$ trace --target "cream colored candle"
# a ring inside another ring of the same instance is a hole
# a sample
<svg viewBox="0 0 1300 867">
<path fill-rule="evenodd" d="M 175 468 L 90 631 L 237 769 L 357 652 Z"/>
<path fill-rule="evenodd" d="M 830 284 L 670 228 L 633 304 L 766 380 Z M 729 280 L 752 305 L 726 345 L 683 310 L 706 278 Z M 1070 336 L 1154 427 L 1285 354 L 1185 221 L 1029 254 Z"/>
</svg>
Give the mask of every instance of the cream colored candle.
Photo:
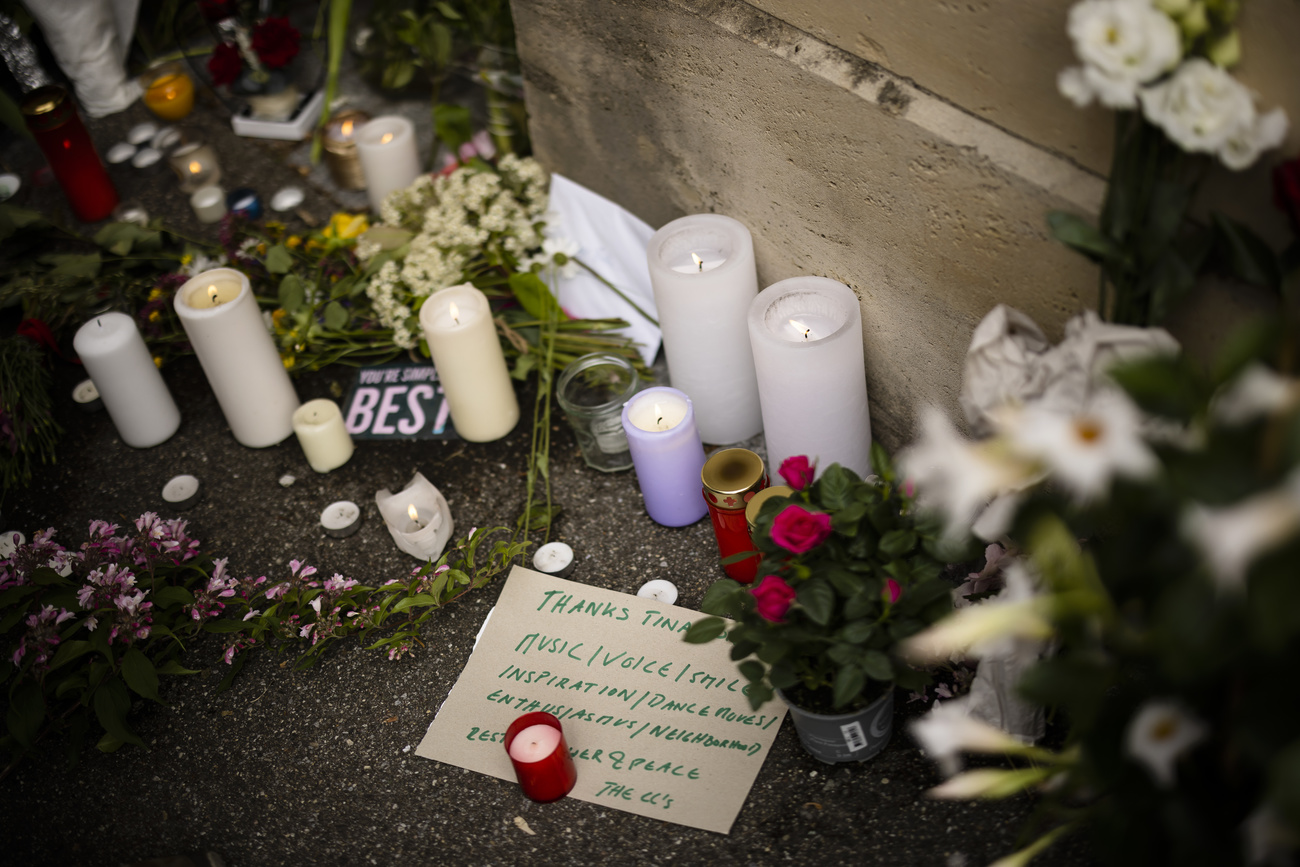
<svg viewBox="0 0 1300 867">
<path fill-rule="evenodd" d="M 374 118 L 365 124 L 356 135 L 358 152 L 372 210 L 378 213 L 385 197 L 391 192 L 410 186 L 421 173 L 421 163 L 413 124 L 404 117 L 392 115 Z"/>
<path fill-rule="evenodd" d="M 353 454 L 354 444 L 346 429 L 340 409 L 334 401 L 326 399 L 316 399 L 303 404 L 293 413 L 292 424 L 299 443 L 312 469 L 320 473 L 325 473 L 344 465 Z"/>
<path fill-rule="evenodd" d="M 202 223 L 207 224 L 214 223 L 222 219 L 227 213 L 225 193 L 220 186 L 210 185 L 199 188 L 193 193 L 190 199 L 191 206 L 198 220 Z"/>
<path fill-rule="evenodd" d="M 457 432 L 464 440 L 483 442 L 501 439 L 513 429 L 519 418 L 520 410 L 498 338 L 486 296 L 470 283 L 443 289 L 427 298 L 420 311 L 420 322 Z"/>
<path fill-rule="evenodd" d="M 174 305 L 183 327 L 236 440 L 245 446 L 259 448 L 277 444 L 293 433 L 292 417 L 300 402 L 261 315 L 247 277 L 235 269 L 221 268 L 201 273 L 183 285 L 176 293 Z"/>
</svg>

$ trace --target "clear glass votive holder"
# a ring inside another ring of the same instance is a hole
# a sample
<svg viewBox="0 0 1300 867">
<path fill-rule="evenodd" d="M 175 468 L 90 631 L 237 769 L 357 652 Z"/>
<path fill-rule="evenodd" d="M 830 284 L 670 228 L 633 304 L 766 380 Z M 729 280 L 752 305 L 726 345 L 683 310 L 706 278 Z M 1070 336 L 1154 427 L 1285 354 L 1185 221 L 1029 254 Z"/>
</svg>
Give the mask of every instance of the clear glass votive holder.
<svg viewBox="0 0 1300 867">
<path fill-rule="evenodd" d="M 642 386 L 632 362 L 621 356 L 610 353 L 590 353 L 574 360 L 561 373 L 556 390 L 557 399 L 575 432 L 584 461 L 595 470 L 611 472 L 629 469 L 633 463 L 621 421 L 622 407 Z"/>
</svg>

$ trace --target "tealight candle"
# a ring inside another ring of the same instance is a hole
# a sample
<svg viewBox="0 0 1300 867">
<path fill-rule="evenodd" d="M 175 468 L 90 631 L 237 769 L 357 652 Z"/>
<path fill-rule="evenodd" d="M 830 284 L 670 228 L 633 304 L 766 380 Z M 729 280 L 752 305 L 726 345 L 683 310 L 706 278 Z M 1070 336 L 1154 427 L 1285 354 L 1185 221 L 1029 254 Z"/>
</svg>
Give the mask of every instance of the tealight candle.
<svg viewBox="0 0 1300 867">
<path fill-rule="evenodd" d="M 299 443 L 312 469 L 319 473 L 326 473 L 343 465 L 351 458 L 355 445 L 346 429 L 341 411 L 334 401 L 327 399 L 316 399 L 304 403 L 293 413 L 292 424 Z"/>
<path fill-rule="evenodd" d="M 533 564 L 537 571 L 557 577 L 565 577 L 573 571 L 574 561 L 574 553 L 571 547 L 564 542 L 554 541 L 541 546 L 535 553 L 533 559 Z"/>
<path fill-rule="evenodd" d="M 200 490 L 200 482 L 194 475 L 182 474 L 174 477 L 165 484 L 162 493 L 163 500 L 168 503 L 170 507 L 179 510 L 189 508 L 197 502 Z"/>
<path fill-rule="evenodd" d="M 323 145 L 325 153 L 325 161 L 334 182 L 342 189 L 357 190 L 364 189 L 366 185 L 357 145 L 357 135 L 362 126 L 371 119 L 369 115 L 360 111 L 352 110 L 340 113 L 331 119 L 323 134 Z"/>
<path fill-rule="evenodd" d="M 860 310 L 856 294 L 844 284 L 824 277 L 806 276 L 783 280 L 767 288 L 753 300 L 747 318 L 760 393 L 769 465 L 779 467 L 788 456 L 804 455 L 816 461 L 820 470 L 836 462 L 865 477 L 870 471 L 870 428 Z"/>
<path fill-rule="evenodd" d="M 420 308 L 419 318 L 456 431 L 462 438 L 472 442 L 485 442 L 500 439 L 513 429 L 519 418 L 519 407 L 486 296 L 472 284 L 466 283 L 439 291 L 428 297 Z"/>
<path fill-rule="evenodd" d="M 119 311 L 98 315 L 81 326 L 74 337 L 73 345 L 94 384 L 122 441 L 131 447 L 142 448 L 158 445 L 172 436 L 180 425 L 180 413 L 132 317 Z"/>
<path fill-rule="evenodd" d="M 193 193 L 190 199 L 191 206 L 196 216 L 201 223 L 208 224 L 214 223 L 222 219 L 227 213 L 225 192 L 217 185 L 209 185 L 200 188 Z"/>
<path fill-rule="evenodd" d="M 172 153 L 168 161 L 179 179 L 181 191 L 191 193 L 204 186 L 219 184 L 221 176 L 221 170 L 214 150 L 209 145 L 195 142 L 178 146 Z"/>
<path fill-rule="evenodd" d="M 329 504 L 321 514 L 320 523 L 326 534 L 335 538 L 346 538 L 356 533 L 361 524 L 362 512 L 359 506 L 353 502 L 345 500 Z"/>
<path fill-rule="evenodd" d="M 641 586 L 637 593 L 637 597 L 652 599 L 666 605 L 674 604 L 678 596 L 677 588 L 670 582 L 664 579 L 652 579 Z"/>
<path fill-rule="evenodd" d="M 535 802 L 548 803 L 562 798 L 572 790 L 577 780 L 576 768 L 567 746 L 559 720 L 551 714 L 544 712 L 533 712 L 522 715 L 512 722 L 505 734 L 504 745 L 524 794 Z"/>
<path fill-rule="evenodd" d="M 413 124 L 404 117 L 389 115 L 375 118 L 364 124 L 356 134 L 359 156 L 372 211 L 379 212 L 385 198 L 390 192 L 410 186 L 421 173 L 421 163 Z"/>
<path fill-rule="evenodd" d="M 244 187 L 235 190 L 228 194 L 226 204 L 230 212 L 251 219 L 257 219 L 262 215 L 263 209 L 262 202 L 256 191 L 250 188 Z"/>
<path fill-rule="evenodd" d="M 81 382 L 73 389 L 72 396 L 79 409 L 88 413 L 96 412 L 104 408 L 101 397 L 92 380 L 86 379 Z"/>
<path fill-rule="evenodd" d="M 175 62 L 162 64 L 146 71 L 141 77 L 141 84 L 144 88 L 143 103 L 157 116 L 163 119 L 175 121 L 185 117 L 192 111 L 195 98 L 195 91 L 193 81 L 180 64 Z"/>
<path fill-rule="evenodd" d="M 265 325 L 247 277 L 235 269 L 221 268 L 204 272 L 189 280 L 175 294 L 174 308 L 236 440 L 245 446 L 258 448 L 278 444 L 293 432 L 292 417 L 300 403 L 270 334 Z"/>
<path fill-rule="evenodd" d="M 685 526 L 696 522 L 706 514 L 707 506 L 698 493 L 700 474 L 705 462 L 704 450 L 695 423 L 691 399 L 683 392 L 670 387 L 656 387 L 641 392 L 623 407 L 622 422 L 647 512 L 654 521 L 666 526 Z"/>
<path fill-rule="evenodd" d="M 418 471 L 407 486 L 395 494 L 386 489 L 377 492 L 375 499 L 382 518 L 399 549 L 422 560 L 432 560 L 440 555 L 455 529 L 449 506 L 440 491 Z"/>
<path fill-rule="evenodd" d="M 732 443 L 750 438 L 762 430 L 762 417 L 745 319 L 748 307 L 758 292 L 752 237 L 744 225 L 729 217 L 713 214 L 697 214 L 672 221 L 655 233 L 647 247 L 648 265 L 658 311 L 671 384 L 689 395 L 694 404 L 700 436 L 708 443 Z"/>
</svg>

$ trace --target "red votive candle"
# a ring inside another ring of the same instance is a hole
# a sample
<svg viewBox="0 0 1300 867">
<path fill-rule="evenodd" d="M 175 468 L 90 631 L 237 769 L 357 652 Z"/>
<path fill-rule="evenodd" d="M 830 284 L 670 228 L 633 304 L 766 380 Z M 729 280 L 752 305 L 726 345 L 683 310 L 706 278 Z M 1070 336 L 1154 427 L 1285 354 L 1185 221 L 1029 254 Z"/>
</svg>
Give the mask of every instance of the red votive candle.
<svg viewBox="0 0 1300 867">
<path fill-rule="evenodd" d="M 95 222 L 108 217 L 119 204 L 119 196 L 104 166 L 67 90 L 57 85 L 47 85 L 34 90 L 23 99 L 22 110 L 28 127 L 45 156 L 76 216 L 81 222 Z"/>
<path fill-rule="evenodd" d="M 767 487 L 768 480 L 762 459 L 754 452 L 739 448 L 719 450 L 707 460 L 701 472 L 702 494 L 708 509 L 722 560 L 746 552 L 755 552 L 754 556 L 723 564 L 723 569 L 730 578 L 742 584 L 751 584 L 757 576 L 759 561 L 746 518 L 746 505 L 758 492 Z"/>
<path fill-rule="evenodd" d="M 541 803 L 553 802 L 567 795 L 575 785 L 577 777 L 576 768 L 568 749 L 559 720 L 551 714 L 543 712 L 532 712 L 519 717 L 507 728 L 504 745 L 524 794 L 533 801 Z"/>
</svg>

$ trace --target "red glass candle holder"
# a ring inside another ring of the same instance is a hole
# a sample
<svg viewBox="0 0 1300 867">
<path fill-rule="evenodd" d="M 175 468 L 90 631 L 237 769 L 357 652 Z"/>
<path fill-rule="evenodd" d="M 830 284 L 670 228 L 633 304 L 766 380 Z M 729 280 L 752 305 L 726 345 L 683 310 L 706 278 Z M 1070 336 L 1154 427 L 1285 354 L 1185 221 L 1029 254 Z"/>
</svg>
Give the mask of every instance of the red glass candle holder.
<svg viewBox="0 0 1300 867">
<path fill-rule="evenodd" d="M 750 534 L 745 511 L 747 502 L 759 491 L 767 487 L 768 480 L 762 459 L 755 453 L 746 449 L 732 448 L 718 451 L 707 460 L 701 474 L 703 486 L 702 495 L 706 503 L 722 560 L 747 552 L 755 552 L 752 556 L 732 562 L 723 562 L 723 569 L 729 577 L 743 584 L 750 584 L 756 579 L 760 560 Z"/>
<path fill-rule="evenodd" d="M 47 85 L 34 90 L 23 99 L 22 110 L 28 127 L 45 156 L 76 216 L 81 222 L 95 222 L 110 216 L 119 203 L 119 196 L 104 166 L 67 90 L 57 85 Z"/>
<path fill-rule="evenodd" d="M 577 779 L 576 767 L 569 752 L 559 720 L 548 712 L 532 712 L 518 717 L 506 730 L 504 745 L 524 794 L 533 801 L 540 803 L 549 803 L 564 797 L 573 789 Z M 517 759 L 512 747 L 517 737 L 533 726 L 543 726 L 553 728 L 558 734 L 558 741 L 551 750 L 533 760 Z"/>
</svg>

